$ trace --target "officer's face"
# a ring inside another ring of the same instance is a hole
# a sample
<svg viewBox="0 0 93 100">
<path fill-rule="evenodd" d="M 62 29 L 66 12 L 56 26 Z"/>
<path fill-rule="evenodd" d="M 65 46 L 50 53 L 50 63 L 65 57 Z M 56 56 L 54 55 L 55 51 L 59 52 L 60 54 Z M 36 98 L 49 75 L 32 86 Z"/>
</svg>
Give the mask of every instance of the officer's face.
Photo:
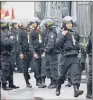
<svg viewBox="0 0 93 100">
<path fill-rule="evenodd" d="M 37 27 L 37 23 L 33 23 L 32 26 L 32 27 L 36 28 Z"/>
<path fill-rule="evenodd" d="M 40 31 L 40 27 L 38 26 L 37 25 L 37 30 Z"/>
<path fill-rule="evenodd" d="M 27 27 L 27 24 L 23 24 L 24 29 L 28 28 Z"/>
<path fill-rule="evenodd" d="M 69 22 L 67 24 L 66 22 L 66 26 L 68 29 L 72 29 L 72 24 L 73 23 Z"/>
<path fill-rule="evenodd" d="M 18 28 L 18 24 L 15 24 L 14 26 L 17 30 Z"/>
<path fill-rule="evenodd" d="M 41 28 L 40 26 L 40 31 L 42 34 L 46 32 L 46 28 L 43 26 Z"/>
</svg>

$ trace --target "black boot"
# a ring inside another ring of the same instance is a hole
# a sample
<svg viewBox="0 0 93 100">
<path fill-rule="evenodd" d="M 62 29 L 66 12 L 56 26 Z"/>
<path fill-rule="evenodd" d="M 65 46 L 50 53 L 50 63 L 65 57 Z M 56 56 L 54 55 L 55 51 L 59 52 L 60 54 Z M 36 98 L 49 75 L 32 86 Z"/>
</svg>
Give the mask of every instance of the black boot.
<svg viewBox="0 0 93 100">
<path fill-rule="evenodd" d="M 25 87 L 32 88 L 32 86 L 30 83 L 25 85 L 27 86 Z"/>
<path fill-rule="evenodd" d="M 9 82 L 9 88 L 11 88 L 15 89 L 19 88 L 19 86 L 15 86 L 13 83 L 13 77 L 10 77 Z"/>
<path fill-rule="evenodd" d="M 45 78 L 42 78 L 41 81 L 41 86 L 40 84 L 39 88 L 45 88 L 46 87 L 45 82 Z"/>
<path fill-rule="evenodd" d="M 51 78 L 51 82 L 48 87 L 50 89 L 56 88 L 56 81 L 52 79 Z"/>
<path fill-rule="evenodd" d="M 79 90 L 79 86 L 78 85 L 74 85 L 74 97 L 78 97 L 78 96 L 83 94 L 84 91 L 83 90 Z"/>
<path fill-rule="evenodd" d="M 52 81 L 51 82 L 48 87 L 48 88 L 53 84 Z"/>
<path fill-rule="evenodd" d="M 92 99 L 92 86 L 93 85 L 87 84 L 87 93 L 86 98 L 88 99 Z"/>
<path fill-rule="evenodd" d="M 36 79 L 36 86 L 41 86 L 41 80 L 40 79 Z"/>
<path fill-rule="evenodd" d="M 50 89 L 56 88 L 56 84 L 53 84 L 47 87 Z"/>
<path fill-rule="evenodd" d="M 71 87 L 72 83 L 71 84 L 71 79 L 68 79 L 68 83 L 64 86 L 69 87 Z"/>
<path fill-rule="evenodd" d="M 87 99 L 92 99 L 92 94 L 90 94 L 88 95 L 87 93 L 86 98 Z"/>
<path fill-rule="evenodd" d="M 47 87 L 50 89 L 56 88 L 56 81 L 54 80 L 52 80 L 50 86 Z"/>
<path fill-rule="evenodd" d="M 16 86 L 13 84 L 8 86 L 10 87 L 8 88 L 11 88 L 16 89 L 20 87 L 18 86 Z"/>
<path fill-rule="evenodd" d="M 10 88 L 6 86 L 1 88 L 4 90 L 13 90 L 13 88 Z"/>
<path fill-rule="evenodd" d="M 7 85 L 6 84 L 2 84 L 2 89 L 5 90 L 12 90 L 14 88 L 7 87 Z"/>
<path fill-rule="evenodd" d="M 28 80 L 26 82 L 26 87 L 31 88 L 32 88 L 32 86 Z"/>
<path fill-rule="evenodd" d="M 61 85 L 57 85 L 56 88 L 56 95 L 59 96 L 60 94 Z"/>
</svg>

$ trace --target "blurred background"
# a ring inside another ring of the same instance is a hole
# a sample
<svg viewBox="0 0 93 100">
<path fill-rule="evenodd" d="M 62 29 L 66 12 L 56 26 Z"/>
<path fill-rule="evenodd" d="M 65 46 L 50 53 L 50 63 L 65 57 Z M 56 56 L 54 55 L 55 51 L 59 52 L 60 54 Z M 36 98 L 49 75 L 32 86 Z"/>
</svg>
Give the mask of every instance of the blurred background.
<svg viewBox="0 0 93 100">
<path fill-rule="evenodd" d="M 87 37 L 89 34 L 91 29 L 92 23 L 91 24 L 92 16 L 92 12 L 93 14 L 92 7 L 92 3 L 91 1 L 87 2 L 83 2 L 67 1 L 59 1 L 47 2 L 43 1 L 41 2 L 1 2 L 1 18 L 11 19 L 15 18 L 17 19 L 26 18 L 30 19 L 35 16 L 40 18 L 41 20 L 45 18 L 51 18 L 57 20 L 59 20 L 63 18 L 64 16 L 69 15 L 74 17 L 74 21 L 75 19 L 78 26 L 80 35 L 83 36 Z"/>
</svg>

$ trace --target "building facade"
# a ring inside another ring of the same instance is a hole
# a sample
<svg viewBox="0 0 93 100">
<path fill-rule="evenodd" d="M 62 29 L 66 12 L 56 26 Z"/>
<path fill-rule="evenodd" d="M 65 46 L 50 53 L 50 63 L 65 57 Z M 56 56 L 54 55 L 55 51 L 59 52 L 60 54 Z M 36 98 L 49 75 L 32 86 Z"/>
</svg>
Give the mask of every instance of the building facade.
<svg viewBox="0 0 93 100">
<path fill-rule="evenodd" d="M 73 16 L 76 20 L 78 22 L 76 22 L 78 26 L 78 29 L 81 37 L 82 36 L 88 37 L 89 34 L 91 30 L 92 22 L 91 24 L 92 14 L 92 2 L 88 1 L 90 2 L 83 2 L 67 1 L 52 1 L 54 2 L 50 1 L 52 2 L 35 2 L 35 16 L 39 17 L 40 19 L 47 18 L 58 19 L 62 19 L 64 16 L 69 15 Z"/>
</svg>

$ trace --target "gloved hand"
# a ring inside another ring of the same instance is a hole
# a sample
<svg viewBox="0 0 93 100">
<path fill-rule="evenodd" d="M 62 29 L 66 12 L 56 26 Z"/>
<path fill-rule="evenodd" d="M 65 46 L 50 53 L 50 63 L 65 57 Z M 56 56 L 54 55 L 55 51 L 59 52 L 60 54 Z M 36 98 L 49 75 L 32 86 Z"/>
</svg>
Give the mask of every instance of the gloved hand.
<svg viewBox="0 0 93 100">
<path fill-rule="evenodd" d="M 13 40 L 14 38 L 14 36 L 10 36 L 10 39 Z"/>
<path fill-rule="evenodd" d="M 24 55 L 22 54 L 20 54 L 20 59 L 23 60 L 24 59 Z"/>
<path fill-rule="evenodd" d="M 42 53 L 41 57 L 45 57 L 45 52 L 43 52 L 43 55 Z"/>
<path fill-rule="evenodd" d="M 62 35 L 66 36 L 65 35 L 69 32 L 67 31 L 62 31 Z"/>
<path fill-rule="evenodd" d="M 38 56 L 35 52 L 34 57 L 35 58 L 36 58 L 37 60 Z"/>
</svg>

